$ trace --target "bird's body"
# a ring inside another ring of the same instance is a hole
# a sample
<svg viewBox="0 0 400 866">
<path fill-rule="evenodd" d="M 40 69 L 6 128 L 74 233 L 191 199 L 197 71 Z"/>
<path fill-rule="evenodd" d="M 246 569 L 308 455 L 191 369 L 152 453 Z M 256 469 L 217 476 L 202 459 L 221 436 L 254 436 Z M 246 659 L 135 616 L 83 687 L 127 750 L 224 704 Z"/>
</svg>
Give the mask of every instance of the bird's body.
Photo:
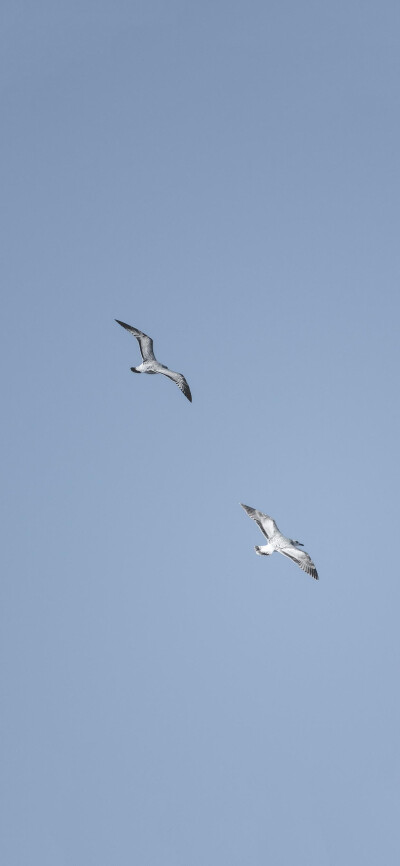
<svg viewBox="0 0 400 866">
<path fill-rule="evenodd" d="M 138 367 L 131 367 L 131 372 L 153 374 L 160 373 L 166 376 L 175 382 L 190 402 L 192 402 L 192 398 L 189 386 L 184 376 L 181 374 L 171 370 L 156 359 L 153 349 L 153 340 L 147 335 L 135 328 L 119 320 L 114 320 L 119 324 L 135 336 L 139 343 L 139 346 L 143 361 Z"/>
<path fill-rule="evenodd" d="M 251 507 L 241 504 L 246 513 L 255 521 L 266 538 L 269 544 L 255 546 L 256 553 L 260 555 L 269 555 L 276 551 L 291 559 L 301 568 L 315 579 L 319 580 L 316 568 L 308 553 L 298 548 L 304 546 L 299 542 L 288 538 L 281 533 L 273 519 L 267 515 Z"/>
</svg>

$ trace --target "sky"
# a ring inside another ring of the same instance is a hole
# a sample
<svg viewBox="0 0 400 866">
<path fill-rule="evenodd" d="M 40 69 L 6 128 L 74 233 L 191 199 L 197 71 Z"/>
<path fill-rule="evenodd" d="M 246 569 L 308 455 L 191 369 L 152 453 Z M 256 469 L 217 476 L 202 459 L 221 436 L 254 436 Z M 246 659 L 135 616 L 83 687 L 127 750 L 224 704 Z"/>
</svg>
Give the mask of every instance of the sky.
<svg viewBox="0 0 400 866">
<path fill-rule="evenodd" d="M 3 0 L 0 32 L 0 98 L 3 134 L 0 143 L 3 420 L 1 634 L 1 862 L 11 866 L 266 866 L 371 866 L 400 863 L 399 567 L 397 554 L 399 462 L 400 7 L 396 1 L 172 0 L 39 0 L 35 3 Z M 263 537 L 238 503 L 243 502 L 272 515 L 284 533 L 303 542 L 320 572 L 317 583 L 286 558 L 254 555 Z M 156 357 L 188 378 L 193 404 L 164 376 L 131 376 L 130 367 L 141 362 L 137 342 L 114 322 L 116 317 L 153 336 Z"/>
</svg>

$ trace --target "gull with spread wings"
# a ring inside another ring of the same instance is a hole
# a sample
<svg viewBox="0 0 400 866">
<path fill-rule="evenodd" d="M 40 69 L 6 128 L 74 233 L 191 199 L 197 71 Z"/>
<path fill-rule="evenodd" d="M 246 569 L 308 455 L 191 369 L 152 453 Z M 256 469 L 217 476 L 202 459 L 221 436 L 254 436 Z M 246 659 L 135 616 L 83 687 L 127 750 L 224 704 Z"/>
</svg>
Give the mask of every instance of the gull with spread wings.
<svg viewBox="0 0 400 866">
<path fill-rule="evenodd" d="M 299 542 L 285 537 L 279 530 L 274 520 L 267 515 L 255 509 L 241 503 L 242 507 L 250 518 L 254 519 L 263 534 L 267 539 L 268 544 L 261 546 L 255 546 L 256 553 L 260 555 L 269 555 L 276 551 L 291 559 L 304 571 L 317 580 L 319 579 L 316 567 L 310 557 L 309 554 L 298 548 L 304 546 Z"/>
<path fill-rule="evenodd" d="M 148 336 L 139 330 L 119 320 L 114 320 L 119 324 L 135 336 L 138 341 L 143 363 L 136 367 L 131 367 L 131 371 L 135 373 L 144 373 L 153 374 L 160 373 L 166 376 L 176 383 L 180 389 L 190 402 L 192 402 L 192 397 L 190 389 L 185 377 L 181 374 L 171 370 L 156 359 L 153 350 L 153 340 Z"/>
</svg>

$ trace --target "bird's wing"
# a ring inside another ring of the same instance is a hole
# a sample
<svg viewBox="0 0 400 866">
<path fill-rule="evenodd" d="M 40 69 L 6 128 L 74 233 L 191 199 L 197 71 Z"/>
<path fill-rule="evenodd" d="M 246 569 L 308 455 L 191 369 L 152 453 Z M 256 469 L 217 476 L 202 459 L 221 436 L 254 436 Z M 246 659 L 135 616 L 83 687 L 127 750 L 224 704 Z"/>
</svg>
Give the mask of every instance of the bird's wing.
<svg viewBox="0 0 400 866">
<path fill-rule="evenodd" d="M 249 517 L 255 520 L 261 531 L 269 541 L 275 533 L 279 531 L 275 521 L 267 515 L 253 508 L 241 503 L 241 507 L 245 510 Z"/>
<path fill-rule="evenodd" d="M 317 580 L 319 579 L 315 565 L 306 551 L 298 549 L 292 546 L 284 547 L 278 548 L 278 551 L 296 563 L 304 571 Z"/>
<path fill-rule="evenodd" d="M 190 402 L 192 402 L 192 397 L 191 393 L 190 388 L 187 381 L 183 375 L 179 373 L 172 371 L 168 368 L 163 366 L 163 367 L 157 371 L 166 376 L 176 383 L 180 389 Z"/>
<path fill-rule="evenodd" d="M 148 336 L 139 330 L 119 320 L 114 320 L 124 328 L 133 334 L 138 340 L 141 354 L 144 361 L 155 360 L 153 349 L 153 340 Z"/>
</svg>

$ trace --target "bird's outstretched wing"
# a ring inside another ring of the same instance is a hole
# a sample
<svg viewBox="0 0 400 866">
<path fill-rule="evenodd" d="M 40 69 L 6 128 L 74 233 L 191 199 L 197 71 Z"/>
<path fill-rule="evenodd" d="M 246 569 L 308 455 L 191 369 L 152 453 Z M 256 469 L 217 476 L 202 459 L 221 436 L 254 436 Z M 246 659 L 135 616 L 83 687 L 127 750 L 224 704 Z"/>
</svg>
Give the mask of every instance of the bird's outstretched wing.
<svg viewBox="0 0 400 866">
<path fill-rule="evenodd" d="M 153 349 L 153 341 L 150 337 L 139 330 L 119 320 L 114 320 L 124 328 L 130 332 L 135 336 L 139 343 L 140 350 L 143 360 L 144 361 L 155 360 Z"/>
<path fill-rule="evenodd" d="M 190 402 L 192 402 L 192 397 L 191 393 L 190 388 L 187 381 L 183 375 L 179 373 L 172 371 L 169 368 L 165 367 L 163 369 L 159 369 L 159 372 L 166 376 L 176 383 L 180 389 Z"/>
<path fill-rule="evenodd" d="M 241 503 L 241 507 L 245 510 L 249 517 L 255 520 L 261 531 L 269 541 L 275 533 L 279 531 L 275 521 L 267 515 L 253 508 Z"/>
<path fill-rule="evenodd" d="M 307 552 L 290 546 L 285 548 L 278 548 L 279 552 L 292 560 L 304 571 L 317 580 L 319 579 L 315 565 Z"/>
</svg>

